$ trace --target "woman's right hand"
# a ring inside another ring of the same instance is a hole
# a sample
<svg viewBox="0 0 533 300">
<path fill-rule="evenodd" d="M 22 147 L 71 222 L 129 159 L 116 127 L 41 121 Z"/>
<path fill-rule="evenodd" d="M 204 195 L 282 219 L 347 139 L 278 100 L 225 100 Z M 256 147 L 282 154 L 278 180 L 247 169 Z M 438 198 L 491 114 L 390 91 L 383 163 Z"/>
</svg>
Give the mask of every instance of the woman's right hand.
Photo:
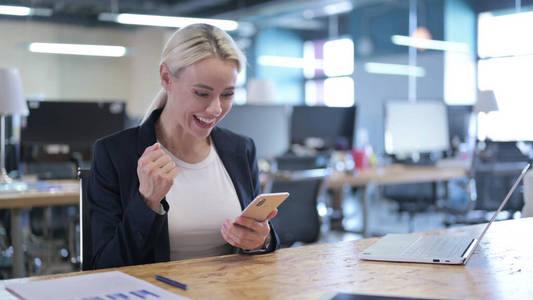
<svg viewBox="0 0 533 300">
<path fill-rule="evenodd" d="M 156 143 L 151 146 L 147 147 L 138 161 L 137 172 L 140 184 L 139 187 L 139 192 L 148 207 L 157 212 L 159 211 L 160 201 L 165 197 L 173 183 L 173 181 L 178 172 L 178 168 L 172 160 L 170 156 L 163 151 L 159 143 Z"/>
</svg>

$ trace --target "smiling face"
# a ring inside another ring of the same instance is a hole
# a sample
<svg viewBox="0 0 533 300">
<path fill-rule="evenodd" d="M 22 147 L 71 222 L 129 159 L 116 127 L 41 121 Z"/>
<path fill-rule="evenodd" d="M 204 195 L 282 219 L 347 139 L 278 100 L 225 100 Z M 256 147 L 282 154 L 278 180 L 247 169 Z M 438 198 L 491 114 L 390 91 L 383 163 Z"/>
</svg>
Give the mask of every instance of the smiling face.
<svg viewBox="0 0 533 300">
<path fill-rule="evenodd" d="M 172 118 L 167 118 L 168 122 L 173 122 L 171 126 L 183 134 L 192 136 L 201 139 L 208 137 L 213 127 L 227 114 L 231 107 L 238 73 L 237 64 L 234 60 L 223 60 L 216 58 L 208 58 L 199 61 L 185 68 L 176 76 L 172 75 L 165 64 L 161 65 L 160 71 L 162 84 L 169 96 L 163 112 Z"/>
</svg>

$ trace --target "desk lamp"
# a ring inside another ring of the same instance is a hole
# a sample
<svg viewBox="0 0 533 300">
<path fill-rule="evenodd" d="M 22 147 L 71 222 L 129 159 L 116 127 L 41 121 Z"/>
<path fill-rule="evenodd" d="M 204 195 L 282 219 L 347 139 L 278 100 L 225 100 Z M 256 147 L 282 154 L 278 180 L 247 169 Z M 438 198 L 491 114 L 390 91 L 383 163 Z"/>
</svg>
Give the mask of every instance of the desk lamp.
<svg viewBox="0 0 533 300">
<path fill-rule="evenodd" d="M 10 184 L 12 183 L 12 179 L 7 174 L 5 167 L 5 116 L 10 115 L 20 115 L 27 116 L 29 112 L 24 95 L 21 81 L 18 70 L 13 68 L 0 68 L 0 189 L 4 190 L 9 189 Z"/>
<path fill-rule="evenodd" d="M 473 112 L 475 117 L 475 123 L 476 127 L 475 134 L 475 139 L 473 155 L 471 164 L 471 168 L 470 172 L 472 172 L 474 165 L 478 148 L 478 142 L 479 120 L 479 113 L 487 113 L 499 110 L 497 102 L 495 96 L 494 92 L 491 90 L 485 90 L 480 92 L 479 90 L 477 100 L 473 108 Z"/>
<path fill-rule="evenodd" d="M 473 110 L 476 115 L 481 112 L 486 113 L 494 111 L 498 111 L 498 105 L 493 91 L 491 90 L 486 90 L 482 91 L 479 91 L 478 96 L 477 102 L 475 104 Z"/>
</svg>

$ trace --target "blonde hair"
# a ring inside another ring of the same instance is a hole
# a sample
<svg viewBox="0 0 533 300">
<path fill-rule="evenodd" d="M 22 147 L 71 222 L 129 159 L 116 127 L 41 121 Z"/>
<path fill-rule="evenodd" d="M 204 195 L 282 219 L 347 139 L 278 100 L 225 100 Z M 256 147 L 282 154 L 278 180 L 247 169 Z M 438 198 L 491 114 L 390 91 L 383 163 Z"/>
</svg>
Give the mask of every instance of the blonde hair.
<svg viewBox="0 0 533 300">
<path fill-rule="evenodd" d="M 222 30 L 214 26 L 206 24 L 191 24 L 176 31 L 167 42 L 162 52 L 160 65 L 166 64 L 170 71 L 174 76 L 178 76 L 183 69 L 203 59 L 210 58 L 218 58 L 224 60 L 234 60 L 237 64 L 237 70 L 240 72 L 245 66 L 247 60 L 230 35 Z M 167 98 L 167 91 L 162 87 L 153 100 L 146 112 L 142 120 L 143 123 L 151 114 L 156 109 L 161 108 L 166 104 Z"/>
</svg>

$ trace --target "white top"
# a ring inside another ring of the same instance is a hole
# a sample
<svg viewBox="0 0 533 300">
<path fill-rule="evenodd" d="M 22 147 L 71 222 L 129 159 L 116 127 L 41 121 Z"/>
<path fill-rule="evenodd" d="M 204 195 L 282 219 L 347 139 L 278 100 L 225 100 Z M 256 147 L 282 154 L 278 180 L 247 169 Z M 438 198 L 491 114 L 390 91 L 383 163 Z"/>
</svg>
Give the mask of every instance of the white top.
<svg viewBox="0 0 533 300">
<path fill-rule="evenodd" d="M 187 163 L 177 158 L 164 148 L 162 148 L 174 161 L 178 167 L 179 171 L 166 197 L 170 207 L 168 214 L 168 220 L 170 244 L 170 259 L 175 260 L 231 254 L 231 247 L 223 238 L 220 232 L 221 226 L 226 219 L 233 220 L 241 214 L 241 206 L 234 185 L 211 141 L 211 148 L 207 158 L 200 162 L 193 164 Z"/>
</svg>

